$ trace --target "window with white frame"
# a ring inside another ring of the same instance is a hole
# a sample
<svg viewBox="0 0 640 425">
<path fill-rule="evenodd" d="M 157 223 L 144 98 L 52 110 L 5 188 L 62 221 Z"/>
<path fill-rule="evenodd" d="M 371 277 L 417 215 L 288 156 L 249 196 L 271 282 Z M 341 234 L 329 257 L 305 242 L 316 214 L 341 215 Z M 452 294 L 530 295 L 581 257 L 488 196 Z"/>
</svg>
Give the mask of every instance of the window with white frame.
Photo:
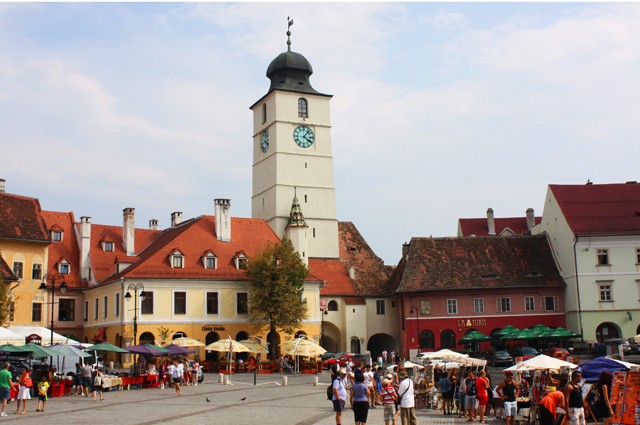
<svg viewBox="0 0 640 425">
<path fill-rule="evenodd" d="M 75 321 L 75 299 L 60 298 L 58 302 L 59 313 L 58 314 L 58 321 Z"/>
<path fill-rule="evenodd" d="M 103 251 L 108 252 L 113 252 L 115 247 L 114 242 L 110 241 L 102 241 L 102 243 Z"/>
<path fill-rule="evenodd" d="M 63 240 L 63 232 L 59 230 L 55 230 L 51 231 L 51 237 L 54 242 L 58 242 Z"/>
<path fill-rule="evenodd" d="M 379 315 L 385 315 L 385 300 L 376 300 L 376 314 Z"/>
<path fill-rule="evenodd" d="M 307 118 L 308 116 L 308 104 L 307 100 L 303 98 L 299 98 L 298 101 L 298 116 L 303 118 Z"/>
<path fill-rule="evenodd" d="M 612 288 L 612 282 L 601 282 L 598 284 L 599 288 L 599 301 L 613 301 Z"/>
<path fill-rule="evenodd" d="M 184 257 L 182 253 L 178 250 L 177 250 L 172 253 L 170 257 L 171 265 L 172 268 L 184 268 Z"/>
<path fill-rule="evenodd" d="M 248 293 L 244 292 L 240 292 L 235 295 L 237 296 L 236 303 L 236 307 L 237 314 L 248 314 Z"/>
<path fill-rule="evenodd" d="M 203 256 L 203 266 L 204 264 L 205 269 L 216 269 L 217 267 L 217 257 L 212 253 L 210 252 Z"/>
<path fill-rule="evenodd" d="M 145 289 L 144 294 L 145 292 L 145 296 L 143 300 L 141 300 L 141 304 L 140 308 L 141 314 L 154 314 L 154 292 Z"/>
<path fill-rule="evenodd" d="M 511 312 L 511 301 L 509 297 L 500 297 L 502 298 L 497 298 L 497 311 L 500 312 Z"/>
<path fill-rule="evenodd" d="M 186 292 L 178 291 L 180 292 L 174 292 L 174 314 L 186 314 Z"/>
<path fill-rule="evenodd" d="M 16 277 L 21 278 L 23 277 L 23 266 L 24 266 L 23 262 L 14 262 L 13 265 L 13 273 L 14 273 Z"/>
<path fill-rule="evenodd" d="M 525 296 L 524 301 L 525 311 L 535 311 L 535 304 L 534 297 L 532 296 Z"/>
<path fill-rule="evenodd" d="M 430 300 L 421 300 L 420 303 L 421 315 L 424 316 L 429 316 L 430 314 Z"/>
<path fill-rule="evenodd" d="M 484 311 L 484 299 L 482 298 L 474 298 L 474 313 L 483 313 Z"/>
<path fill-rule="evenodd" d="M 241 254 L 236 257 L 236 268 L 239 270 L 247 270 L 248 263 L 248 259 L 247 258 L 244 254 Z"/>
<path fill-rule="evenodd" d="M 41 322 L 42 320 L 42 303 L 37 302 L 33 302 L 32 305 L 32 322 Z"/>
<path fill-rule="evenodd" d="M 70 269 L 71 267 L 69 262 L 65 259 L 64 259 L 58 263 L 58 272 L 61 274 L 70 274 Z"/>
<path fill-rule="evenodd" d="M 598 249 L 596 250 L 597 260 L 597 265 L 599 266 L 603 266 L 610 265 L 609 258 L 609 250 L 607 249 Z"/>
<path fill-rule="evenodd" d="M 544 308 L 545 311 L 555 311 L 559 310 L 558 301 L 558 297 L 554 296 L 543 296 L 542 299 L 542 304 Z"/>
<path fill-rule="evenodd" d="M 457 304 L 457 300 L 455 299 L 447 299 L 447 313 L 450 314 L 456 314 L 458 313 Z"/>
<path fill-rule="evenodd" d="M 42 275 L 42 265 L 37 263 L 34 263 L 32 267 L 32 279 L 41 279 Z"/>
</svg>

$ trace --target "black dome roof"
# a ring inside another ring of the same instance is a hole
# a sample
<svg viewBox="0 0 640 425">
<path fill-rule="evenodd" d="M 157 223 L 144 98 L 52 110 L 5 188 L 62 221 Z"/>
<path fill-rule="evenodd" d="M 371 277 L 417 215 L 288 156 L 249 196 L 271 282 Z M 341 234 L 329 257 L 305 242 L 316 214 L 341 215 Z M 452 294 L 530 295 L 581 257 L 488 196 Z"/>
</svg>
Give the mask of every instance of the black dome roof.
<svg viewBox="0 0 640 425">
<path fill-rule="evenodd" d="M 288 51 L 280 54 L 271 62 L 267 70 L 266 75 L 271 81 L 271 85 L 269 91 L 276 89 L 305 93 L 320 94 L 310 85 L 309 77 L 313 72 L 311 64 L 302 54 L 296 52 Z"/>
</svg>

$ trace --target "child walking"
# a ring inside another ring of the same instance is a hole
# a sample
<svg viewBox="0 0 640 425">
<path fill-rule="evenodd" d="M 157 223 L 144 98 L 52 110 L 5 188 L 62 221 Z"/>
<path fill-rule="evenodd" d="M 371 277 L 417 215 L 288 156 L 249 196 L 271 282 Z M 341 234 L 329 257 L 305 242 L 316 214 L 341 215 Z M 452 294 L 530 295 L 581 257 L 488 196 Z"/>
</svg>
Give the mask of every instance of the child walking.
<svg viewBox="0 0 640 425">
<path fill-rule="evenodd" d="M 44 412 L 45 410 L 47 398 L 47 394 L 49 386 L 49 383 L 43 375 L 37 385 L 38 393 L 38 404 L 36 412 Z"/>
</svg>

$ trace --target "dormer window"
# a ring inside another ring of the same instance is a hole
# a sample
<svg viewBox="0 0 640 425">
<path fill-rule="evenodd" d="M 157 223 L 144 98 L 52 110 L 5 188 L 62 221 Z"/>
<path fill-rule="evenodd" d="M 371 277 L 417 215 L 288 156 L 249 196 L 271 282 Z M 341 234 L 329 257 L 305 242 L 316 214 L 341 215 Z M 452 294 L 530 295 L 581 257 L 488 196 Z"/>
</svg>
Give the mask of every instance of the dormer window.
<svg viewBox="0 0 640 425">
<path fill-rule="evenodd" d="M 105 252 L 114 252 L 114 250 L 115 246 L 113 241 L 103 241 L 101 242 L 104 253 Z"/>
<path fill-rule="evenodd" d="M 58 272 L 61 274 L 70 274 L 70 264 L 66 259 L 62 259 L 58 264 Z"/>
<path fill-rule="evenodd" d="M 184 256 L 179 250 L 175 250 L 170 256 L 170 261 L 172 269 L 173 268 L 184 268 Z"/>
<path fill-rule="evenodd" d="M 202 259 L 203 261 L 203 265 L 205 269 L 217 269 L 217 258 L 213 252 L 209 251 L 204 255 Z"/>
<path fill-rule="evenodd" d="M 308 104 L 307 100 L 303 98 L 299 98 L 298 101 L 298 116 L 302 118 L 308 118 Z"/>
<path fill-rule="evenodd" d="M 241 252 L 236 256 L 235 261 L 236 268 L 239 270 L 247 270 L 248 262 L 248 258 Z"/>
<path fill-rule="evenodd" d="M 51 237 L 52 241 L 57 242 L 62 241 L 63 239 L 63 232 L 60 230 L 52 230 L 51 233 Z"/>
</svg>

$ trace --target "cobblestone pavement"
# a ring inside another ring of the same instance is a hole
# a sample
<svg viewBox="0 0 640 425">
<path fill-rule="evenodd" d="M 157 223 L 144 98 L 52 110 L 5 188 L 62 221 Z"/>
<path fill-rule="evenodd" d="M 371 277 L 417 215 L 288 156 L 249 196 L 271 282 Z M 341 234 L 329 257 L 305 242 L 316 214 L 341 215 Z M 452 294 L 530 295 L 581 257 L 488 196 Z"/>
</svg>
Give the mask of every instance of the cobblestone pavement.
<svg viewBox="0 0 640 425">
<path fill-rule="evenodd" d="M 44 413 L 35 412 L 37 399 L 29 400 L 27 406 L 28 413 L 24 415 L 15 415 L 15 401 L 7 405 L 5 411 L 9 416 L 0 418 L 0 422 L 10 422 L 39 425 L 78 423 L 97 425 L 106 424 L 115 425 L 190 424 L 225 424 L 334 425 L 335 420 L 331 402 L 326 399 L 326 388 L 329 384 L 329 378 L 326 372 L 318 377 L 318 385 L 314 385 L 316 375 L 287 376 L 287 385 L 283 385 L 283 377 L 279 375 L 257 375 L 255 387 L 253 374 L 232 375 L 229 385 L 220 383 L 218 374 L 206 374 L 204 382 L 195 387 L 183 387 L 184 396 L 177 397 L 172 389 L 138 389 L 104 392 L 105 401 L 93 401 L 91 397 L 71 396 L 49 399 Z M 418 409 L 418 424 L 466 424 L 465 420 L 453 415 L 446 415 L 429 409 Z M 382 408 L 370 410 L 368 424 L 384 424 Z M 343 415 L 343 425 L 354 423 L 352 411 L 348 409 Z M 491 418 L 486 421 L 492 425 L 504 424 L 505 422 Z"/>
</svg>

